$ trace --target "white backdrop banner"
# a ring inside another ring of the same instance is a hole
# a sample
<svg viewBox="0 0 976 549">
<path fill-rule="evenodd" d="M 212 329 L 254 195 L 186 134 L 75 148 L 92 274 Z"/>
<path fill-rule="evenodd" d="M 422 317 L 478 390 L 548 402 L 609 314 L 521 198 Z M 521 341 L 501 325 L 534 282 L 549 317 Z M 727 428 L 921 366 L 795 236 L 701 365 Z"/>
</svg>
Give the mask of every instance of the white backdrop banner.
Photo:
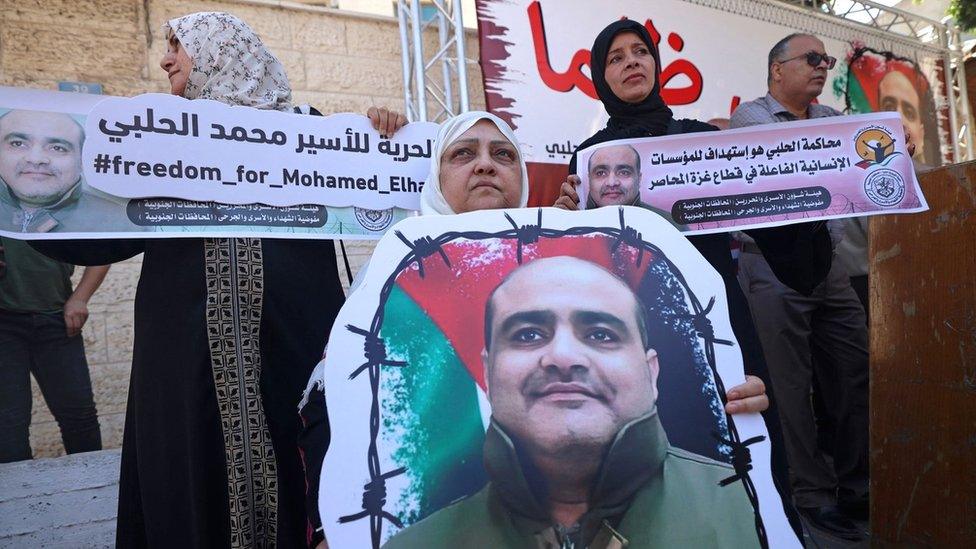
<svg viewBox="0 0 976 549">
<path fill-rule="evenodd" d="M 880 77 L 895 69 L 903 70 L 915 87 L 917 108 L 929 120 L 926 127 L 911 127 L 917 143 L 928 142 L 926 164 L 938 164 L 939 137 L 933 100 L 935 66 L 938 56 L 922 45 L 913 48 L 878 31 L 858 31 L 825 17 L 779 2 L 764 0 L 612 0 L 600 3 L 557 0 L 477 0 L 481 57 L 488 108 L 512 124 L 528 163 L 533 187 L 529 205 L 553 205 L 573 152 L 580 143 L 605 126 L 608 118 L 590 77 L 590 49 L 597 34 L 610 23 L 624 16 L 645 25 L 660 51 L 662 96 L 677 118 L 692 118 L 721 125 L 739 104 L 766 95 L 767 52 L 778 41 L 792 32 L 811 32 L 824 41 L 826 52 L 840 60 L 831 72 L 819 102 L 844 111 L 849 105 L 852 112 L 891 110 L 879 98 Z M 862 52 L 865 46 L 884 52 L 882 59 L 904 58 L 904 67 L 886 63 L 870 65 L 872 78 L 866 78 Z"/>
</svg>

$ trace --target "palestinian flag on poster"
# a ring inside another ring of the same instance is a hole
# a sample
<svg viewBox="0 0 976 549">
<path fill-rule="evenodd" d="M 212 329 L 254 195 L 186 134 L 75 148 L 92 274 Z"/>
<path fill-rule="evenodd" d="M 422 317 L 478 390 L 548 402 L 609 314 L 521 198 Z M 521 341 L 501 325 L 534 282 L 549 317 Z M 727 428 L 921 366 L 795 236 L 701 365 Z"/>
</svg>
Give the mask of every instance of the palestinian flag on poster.
<svg viewBox="0 0 976 549">
<path fill-rule="evenodd" d="M 881 80 L 891 72 L 897 72 L 904 76 L 914 88 L 920 98 L 928 97 L 930 87 L 928 81 L 914 62 L 906 58 L 899 57 L 887 52 L 881 52 L 865 47 L 860 47 L 855 49 L 848 60 L 847 98 L 852 114 L 870 113 L 885 110 L 880 101 L 879 92 Z"/>
<path fill-rule="evenodd" d="M 604 235 L 592 234 L 554 239 L 540 238 L 536 243 L 520 245 L 517 239 L 457 240 L 441 246 L 442 252 L 427 257 L 421 267 L 413 262 L 397 276 L 383 308 L 380 336 L 385 344 L 388 359 L 404 361 L 409 367 L 384 369 L 379 383 L 382 394 L 378 443 L 384 471 L 405 467 L 406 473 L 387 483 L 387 500 L 406 526 L 457 500 L 479 491 L 488 481 L 482 463 L 482 447 L 490 413 L 486 394 L 481 354 L 484 347 L 484 305 L 491 291 L 518 265 L 539 258 L 570 255 L 594 262 L 617 274 L 638 292 L 646 309 L 651 330 L 652 346 L 659 352 L 660 366 L 658 409 L 672 445 L 716 459 L 728 461 L 728 450 L 712 434 L 728 435 L 722 406 L 714 396 L 715 384 L 688 301 L 686 286 L 664 257 L 641 252 Z M 704 304 L 713 296 L 697 296 Z M 732 339 L 730 334 L 716 334 L 720 338 Z"/>
</svg>

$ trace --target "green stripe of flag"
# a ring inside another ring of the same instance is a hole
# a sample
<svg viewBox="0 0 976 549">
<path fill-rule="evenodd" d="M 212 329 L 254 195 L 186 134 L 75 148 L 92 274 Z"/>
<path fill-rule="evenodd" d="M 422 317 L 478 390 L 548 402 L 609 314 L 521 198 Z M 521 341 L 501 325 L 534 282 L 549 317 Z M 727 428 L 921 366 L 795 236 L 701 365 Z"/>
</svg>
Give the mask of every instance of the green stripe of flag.
<svg viewBox="0 0 976 549">
<path fill-rule="evenodd" d="M 396 465 L 408 467 L 410 487 L 400 494 L 397 507 L 405 524 L 421 520 L 432 512 L 480 489 L 485 483 L 482 455 L 484 432 L 478 401 L 478 388 L 444 334 L 410 296 L 395 286 L 386 304 L 381 335 L 385 341 L 389 358 L 406 361 L 408 365 L 402 368 L 388 367 L 383 369 L 382 451 L 388 451 Z"/>
</svg>

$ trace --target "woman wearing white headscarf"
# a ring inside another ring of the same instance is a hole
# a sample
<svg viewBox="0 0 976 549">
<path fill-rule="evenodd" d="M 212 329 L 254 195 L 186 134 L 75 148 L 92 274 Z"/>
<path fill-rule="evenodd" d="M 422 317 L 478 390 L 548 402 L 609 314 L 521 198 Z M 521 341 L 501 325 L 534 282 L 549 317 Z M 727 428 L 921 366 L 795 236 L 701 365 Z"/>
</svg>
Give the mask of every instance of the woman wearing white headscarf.
<svg viewBox="0 0 976 549">
<path fill-rule="evenodd" d="M 432 158 L 440 160 L 431 162 L 429 174 L 421 194 L 421 215 L 446 215 L 486 209 L 521 208 L 527 205 L 529 190 L 527 169 L 512 128 L 499 117 L 485 111 L 470 111 L 456 116 L 443 123 L 436 138 Z M 467 155 L 462 158 L 457 155 L 459 141 L 463 142 Z M 514 154 L 514 158 L 507 158 L 508 153 Z"/>
<path fill-rule="evenodd" d="M 421 215 L 448 215 L 478 210 L 525 207 L 528 199 L 528 183 L 526 166 L 517 145 L 517 141 L 509 125 L 495 115 L 478 110 L 458 115 L 443 123 L 435 139 L 430 170 L 421 194 Z M 330 438 L 330 434 L 323 386 L 325 361 L 324 356 L 310 377 L 299 407 L 304 427 L 300 440 L 306 467 L 309 489 L 306 505 L 314 528 L 314 540 L 320 543 L 319 547 L 325 547 L 318 511 L 318 494 L 320 470 Z M 352 285 L 352 292 L 359 285 L 366 270 L 364 265 Z"/>
<path fill-rule="evenodd" d="M 294 404 L 320 355 L 322 343 L 343 300 L 332 241 L 207 238 L 45 243 L 42 250 L 75 264 L 96 265 L 117 262 L 144 252 L 143 268 L 135 300 L 135 342 L 122 454 L 117 540 L 118 547 L 302 547 L 312 541 L 304 503 L 306 483 L 297 442 L 300 426 L 294 415 Z M 245 23 L 226 13 L 202 12 L 171 20 L 165 26 L 169 49 L 160 64 L 169 77 L 173 95 L 269 110 L 292 111 L 291 90 L 282 65 Z M 370 117 L 381 133 L 390 133 L 406 120 L 392 112 L 371 110 Z"/>
</svg>

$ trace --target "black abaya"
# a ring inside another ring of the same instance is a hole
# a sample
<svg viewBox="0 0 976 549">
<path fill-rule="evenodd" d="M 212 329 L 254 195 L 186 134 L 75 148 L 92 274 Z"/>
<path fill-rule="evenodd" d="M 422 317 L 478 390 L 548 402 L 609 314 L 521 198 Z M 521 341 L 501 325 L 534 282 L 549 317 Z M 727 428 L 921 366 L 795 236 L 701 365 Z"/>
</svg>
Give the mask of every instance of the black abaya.
<svg viewBox="0 0 976 549">
<path fill-rule="evenodd" d="M 716 127 L 694 120 L 675 120 L 660 95 L 661 67 L 659 54 L 645 27 L 634 21 L 625 19 L 609 24 L 597 37 L 591 50 L 591 62 L 593 81 L 599 97 L 610 115 L 607 126 L 582 143 L 576 152 L 599 143 L 623 139 L 713 131 L 718 131 Z M 774 482 L 784 502 L 784 510 L 794 529 L 800 533 L 799 519 L 792 505 L 788 464 L 769 374 L 747 301 L 738 283 L 731 255 L 731 240 L 728 232 L 707 235 L 691 236 L 687 238 L 721 276 L 725 286 L 732 329 L 741 349 L 745 374 L 759 377 L 766 384 L 770 406 L 763 414 L 772 449 L 771 462 Z M 824 227 L 817 227 L 813 223 L 748 232 L 756 240 L 775 272 L 784 282 L 802 292 L 811 290 L 825 277 L 830 264 L 829 235 Z M 605 78 L 607 54 L 615 37 L 624 32 L 634 33 L 646 44 L 655 62 L 655 82 L 649 96 L 639 103 L 632 104 L 623 101 L 614 94 Z M 569 167 L 569 174 L 577 173 L 575 152 Z"/>
<path fill-rule="evenodd" d="M 287 240 L 251 240 L 259 257 L 249 265 L 264 272 L 239 273 L 242 285 L 252 279 L 261 281 L 254 303 L 261 310 L 234 309 L 241 318 L 260 318 L 259 386 L 241 374 L 228 393 L 218 397 L 212 356 L 215 324 L 212 307 L 208 309 L 208 262 L 205 239 L 162 239 L 134 241 L 36 241 L 31 244 L 49 256 L 78 265 L 97 265 L 121 261 L 144 251 L 143 265 L 135 300 L 135 340 L 123 443 L 117 540 L 118 547 L 229 547 L 242 528 L 230 524 L 246 525 L 261 508 L 250 499 L 254 490 L 245 483 L 268 484 L 278 547 L 305 547 L 310 531 L 305 509 L 306 483 L 297 443 L 301 426 L 295 409 L 307 381 L 321 354 L 333 321 L 344 299 L 336 267 L 334 246 L 331 241 Z M 229 441 L 244 448 L 236 482 L 230 482 L 227 466 L 228 446 L 223 427 L 230 420 L 232 432 L 239 432 L 240 422 L 255 422 L 253 391 L 258 391 L 272 451 L 261 457 L 254 428 L 250 440 Z M 225 375 L 236 376 L 234 364 L 225 364 Z M 227 403 L 237 399 L 244 403 L 240 410 Z M 247 239 L 230 241 L 244 248 Z"/>
</svg>

